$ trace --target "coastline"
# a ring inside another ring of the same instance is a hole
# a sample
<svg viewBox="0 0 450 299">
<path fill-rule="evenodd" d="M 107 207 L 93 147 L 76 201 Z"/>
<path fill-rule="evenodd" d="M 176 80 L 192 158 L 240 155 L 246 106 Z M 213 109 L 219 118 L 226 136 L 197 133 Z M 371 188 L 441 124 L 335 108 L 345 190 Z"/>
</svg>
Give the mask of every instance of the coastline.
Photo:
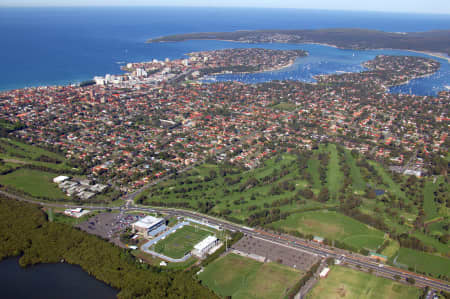
<svg viewBox="0 0 450 299">
<path fill-rule="evenodd" d="M 284 70 L 282 69 L 288 68 L 294 65 L 297 59 L 304 57 L 307 57 L 305 56 L 298 56 L 292 61 L 285 65 L 262 70 L 254 72 L 245 72 L 227 73 L 226 71 L 218 73 L 216 73 L 208 75 L 209 76 L 214 76 L 230 74 L 255 74 L 268 72 L 277 71 Z"/>
<path fill-rule="evenodd" d="M 406 51 L 417 53 L 423 54 L 438 58 L 446 60 L 450 63 L 450 57 L 447 55 L 443 53 L 437 52 L 420 51 L 418 50 L 408 50 Z"/>
</svg>

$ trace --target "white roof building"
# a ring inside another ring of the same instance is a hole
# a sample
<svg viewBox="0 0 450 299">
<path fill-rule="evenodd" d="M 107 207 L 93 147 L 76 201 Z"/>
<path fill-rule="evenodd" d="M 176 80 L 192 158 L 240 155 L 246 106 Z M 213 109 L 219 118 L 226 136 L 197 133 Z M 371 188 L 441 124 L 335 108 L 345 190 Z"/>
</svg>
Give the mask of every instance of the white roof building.
<svg viewBox="0 0 450 299">
<path fill-rule="evenodd" d="M 158 218 L 151 216 L 147 216 L 134 223 L 132 224 L 136 227 L 143 228 L 147 229 L 150 228 L 156 224 L 157 224 L 163 220 L 162 218 Z"/>
<path fill-rule="evenodd" d="M 151 216 L 147 216 L 132 224 L 133 233 L 134 232 L 138 232 L 143 233 L 145 237 L 152 236 L 153 236 L 165 229 L 165 221 L 163 218 L 159 218 Z"/>
<path fill-rule="evenodd" d="M 65 176 L 58 176 L 54 178 L 53 177 L 53 182 L 59 184 L 69 179 L 69 177 Z"/>
<path fill-rule="evenodd" d="M 328 277 L 327 276 L 330 270 L 331 269 L 327 267 L 325 268 L 320 272 L 319 276 L 322 278 Z"/>
<path fill-rule="evenodd" d="M 198 257 L 203 258 L 209 251 L 211 249 L 219 242 L 218 238 L 214 236 L 208 236 L 200 242 L 195 245 L 193 251 L 192 249 L 192 254 Z"/>
</svg>

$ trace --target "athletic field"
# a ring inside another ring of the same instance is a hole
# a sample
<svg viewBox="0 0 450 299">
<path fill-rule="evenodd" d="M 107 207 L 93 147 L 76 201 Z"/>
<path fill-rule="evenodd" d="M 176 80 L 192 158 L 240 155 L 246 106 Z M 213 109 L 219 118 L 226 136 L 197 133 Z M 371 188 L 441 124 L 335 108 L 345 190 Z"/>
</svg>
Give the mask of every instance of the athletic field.
<svg viewBox="0 0 450 299">
<path fill-rule="evenodd" d="M 156 243 L 154 250 L 157 252 L 165 255 L 172 258 L 181 258 L 187 253 L 191 251 L 195 245 L 208 236 L 215 234 L 197 227 L 186 225 L 179 229 L 175 232 L 169 235 L 164 239 Z"/>
<path fill-rule="evenodd" d="M 327 278 L 321 279 L 311 291 L 308 295 L 308 299 L 350 298 L 361 299 L 359 298 L 370 299 L 386 298 L 393 299 L 398 298 L 402 299 L 411 298 L 417 298 L 421 295 L 421 290 L 413 286 L 403 284 L 384 278 L 378 277 L 372 274 L 362 272 L 343 267 L 334 266 L 331 270 Z"/>
<path fill-rule="evenodd" d="M 276 263 L 263 263 L 234 254 L 229 254 L 216 260 L 205 268 L 203 272 L 198 275 L 201 282 L 222 297 L 230 296 L 234 299 L 241 299 L 256 298 L 261 299 L 268 298 L 284 298 L 289 288 L 295 284 L 302 276 L 302 272 Z"/>
</svg>

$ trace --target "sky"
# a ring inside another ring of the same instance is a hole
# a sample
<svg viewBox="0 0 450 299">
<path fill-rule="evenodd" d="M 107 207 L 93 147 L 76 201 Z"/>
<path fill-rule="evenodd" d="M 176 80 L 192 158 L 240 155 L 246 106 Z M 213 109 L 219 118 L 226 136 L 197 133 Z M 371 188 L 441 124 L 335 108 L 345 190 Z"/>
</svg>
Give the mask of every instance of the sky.
<svg viewBox="0 0 450 299">
<path fill-rule="evenodd" d="M 450 15 L 450 0 L 312 0 L 219 0 L 0 0 L 0 6 L 198 6 L 221 7 L 249 7 L 282 8 L 316 9 L 337 10 L 370 11 L 398 12 L 411 13 L 421 13 L 446 14 Z"/>
</svg>

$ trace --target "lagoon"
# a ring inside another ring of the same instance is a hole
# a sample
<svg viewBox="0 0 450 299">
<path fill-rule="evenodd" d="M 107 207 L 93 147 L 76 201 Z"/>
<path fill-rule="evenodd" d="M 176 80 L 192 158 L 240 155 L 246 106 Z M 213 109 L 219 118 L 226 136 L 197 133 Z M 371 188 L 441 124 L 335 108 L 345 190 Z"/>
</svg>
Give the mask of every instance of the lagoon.
<svg viewBox="0 0 450 299">
<path fill-rule="evenodd" d="M 20 267 L 18 263 L 19 258 L 11 258 L 0 262 L 0 282 L 1 298 L 8 299 L 28 299 L 32 298 L 41 299 L 63 298 L 68 299 L 76 299 L 80 298 L 87 299 L 103 299 L 116 298 L 118 291 L 101 282 L 90 276 L 78 266 L 64 263 L 52 264 L 40 264 L 24 268 Z"/>
</svg>

